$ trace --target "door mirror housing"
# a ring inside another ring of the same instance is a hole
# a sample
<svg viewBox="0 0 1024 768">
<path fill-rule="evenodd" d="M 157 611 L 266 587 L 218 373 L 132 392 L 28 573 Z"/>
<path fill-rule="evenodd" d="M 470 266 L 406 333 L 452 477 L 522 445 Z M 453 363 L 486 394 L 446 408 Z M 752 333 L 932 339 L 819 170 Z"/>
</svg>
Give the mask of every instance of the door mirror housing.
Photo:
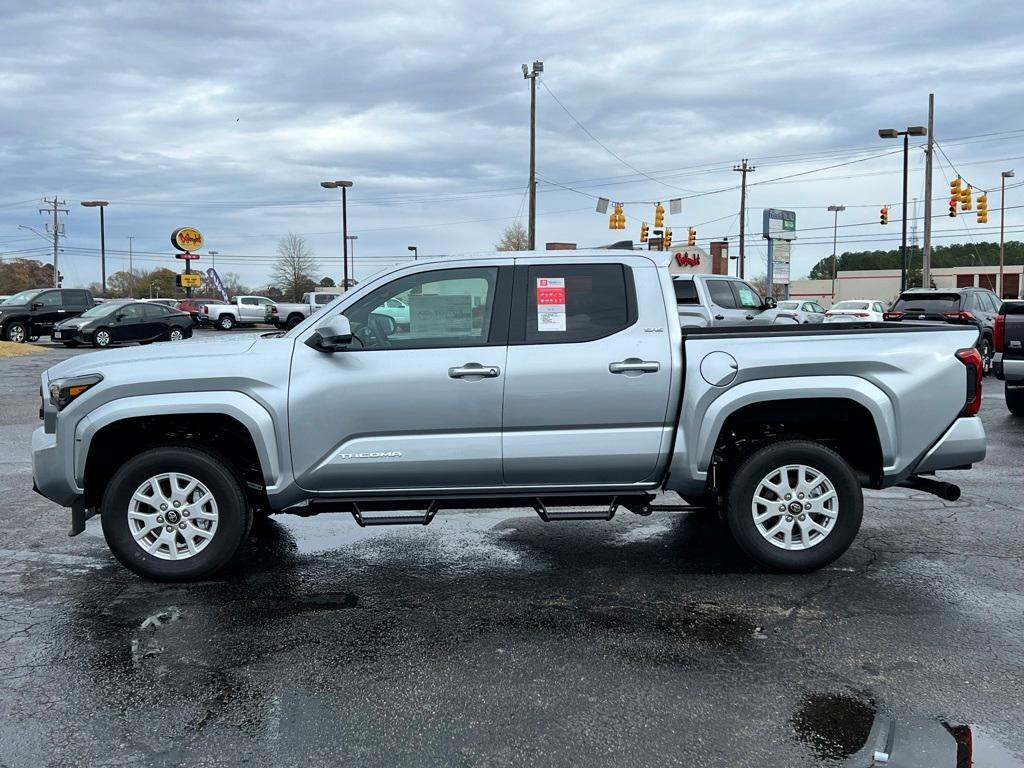
<svg viewBox="0 0 1024 768">
<path fill-rule="evenodd" d="M 115 320 L 116 322 L 120 322 L 126 317 L 126 313 L 118 313 L 116 314 L 115 315 Z"/>
<path fill-rule="evenodd" d="M 43 303 L 39 302 L 33 302 L 31 306 L 31 310 L 36 310 L 41 308 L 44 306 Z"/>
<path fill-rule="evenodd" d="M 768 310 L 777 308 L 777 301 L 773 297 L 769 296 L 764 298 L 763 305 L 764 309 Z"/>
<path fill-rule="evenodd" d="M 354 341 L 350 321 L 346 316 L 338 314 L 325 318 L 322 325 L 318 326 L 314 333 L 305 343 L 310 347 L 326 353 L 332 353 L 346 349 Z"/>
</svg>

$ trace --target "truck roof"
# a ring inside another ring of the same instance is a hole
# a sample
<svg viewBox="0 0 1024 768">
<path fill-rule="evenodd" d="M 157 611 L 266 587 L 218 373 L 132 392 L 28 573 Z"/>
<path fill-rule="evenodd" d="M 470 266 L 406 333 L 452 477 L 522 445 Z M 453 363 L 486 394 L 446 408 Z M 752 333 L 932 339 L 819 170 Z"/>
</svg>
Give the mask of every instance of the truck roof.
<svg viewBox="0 0 1024 768">
<path fill-rule="evenodd" d="M 646 258 L 658 266 L 668 267 L 673 252 L 648 251 L 644 250 L 597 248 L 564 250 L 503 251 L 494 251 L 472 252 L 432 256 L 418 259 L 418 263 L 442 262 L 461 260 L 479 259 L 485 257 L 510 257 L 518 259 L 540 258 L 571 258 L 588 257 L 621 258 L 625 256 Z"/>
</svg>

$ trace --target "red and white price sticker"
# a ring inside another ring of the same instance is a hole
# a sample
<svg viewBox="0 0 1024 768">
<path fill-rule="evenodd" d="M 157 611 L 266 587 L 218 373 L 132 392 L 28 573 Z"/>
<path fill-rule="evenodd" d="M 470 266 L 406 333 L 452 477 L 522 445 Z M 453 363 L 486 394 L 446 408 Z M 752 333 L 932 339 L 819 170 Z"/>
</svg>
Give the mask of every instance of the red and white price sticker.
<svg viewBox="0 0 1024 768">
<path fill-rule="evenodd" d="M 566 291 L 564 278 L 537 278 L 537 331 L 566 331 Z"/>
</svg>

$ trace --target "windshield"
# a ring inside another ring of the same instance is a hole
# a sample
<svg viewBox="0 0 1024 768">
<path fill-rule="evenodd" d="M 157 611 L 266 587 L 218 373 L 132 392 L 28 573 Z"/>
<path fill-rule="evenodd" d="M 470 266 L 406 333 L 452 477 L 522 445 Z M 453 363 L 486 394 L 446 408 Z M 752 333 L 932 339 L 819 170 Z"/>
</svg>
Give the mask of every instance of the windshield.
<svg viewBox="0 0 1024 768">
<path fill-rule="evenodd" d="M 3 305 L 19 305 L 29 303 L 32 298 L 42 292 L 40 289 L 32 289 L 20 292 L 10 297 L 2 302 Z"/>
<path fill-rule="evenodd" d="M 112 312 L 117 306 L 124 306 L 125 302 L 111 302 L 107 301 L 95 306 L 78 315 L 81 317 L 97 317 L 104 316 Z"/>
<path fill-rule="evenodd" d="M 780 309 L 791 310 L 795 310 L 799 309 L 799 302 L 795 301 L 785 301 L 777 303 L 777 307 Z"/>
<path fill-rule="evenodd" d="M 834 310 L 864 310 L 869 308 L 868 302 L 860 301 L 843 301 L 836 304 L 831 308 Z"/>
<path fill-rule="evenodd" d="M 916 312 L 924 314 L 941 314 L 945 312 L 957 312 L 960 308 L 960 295 L 953 293 L 946 294 L 903 294 L 893 306 L 893 310 L 907 312 Z"/>
</svg>

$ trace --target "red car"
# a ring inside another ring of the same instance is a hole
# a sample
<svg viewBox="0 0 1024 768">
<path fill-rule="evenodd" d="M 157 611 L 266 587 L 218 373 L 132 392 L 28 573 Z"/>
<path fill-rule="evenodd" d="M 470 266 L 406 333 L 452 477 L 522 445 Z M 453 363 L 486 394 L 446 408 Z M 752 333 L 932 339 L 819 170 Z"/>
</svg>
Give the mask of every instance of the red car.
<svg viewBox="0 0 1024 768">
<path fill-rule="evenodd" d="M 198 324 L 202 315 L 202 306 L 210 304 L 225 304 L 226 302 L 216 299 L 205 299 L 193 298 L 180 301 L 175 308 L 180 311 L 188 312 L 191 317 L 194 324 Z"/>
</svg>

